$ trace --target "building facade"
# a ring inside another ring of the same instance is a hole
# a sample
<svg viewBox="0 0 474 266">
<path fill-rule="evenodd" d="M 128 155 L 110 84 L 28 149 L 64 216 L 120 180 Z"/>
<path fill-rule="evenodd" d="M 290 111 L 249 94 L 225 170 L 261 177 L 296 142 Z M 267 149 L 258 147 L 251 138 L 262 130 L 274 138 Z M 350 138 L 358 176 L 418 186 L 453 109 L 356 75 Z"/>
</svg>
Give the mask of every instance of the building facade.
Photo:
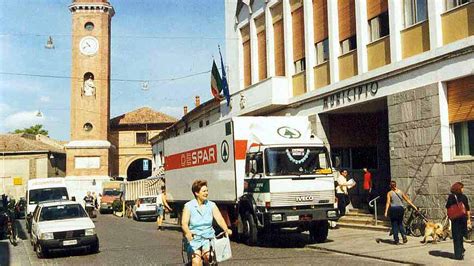
<svg viewBox="0 0 474 266">
<path fill-rule="evenodd" d="M 221 105 L 222 116 L 245 115 L 309 115 L 314 133 L 325 141 L 330 149 L 334 168 L 348 168 L 359 185 L 352 191 L 354 204 L 362 201 L 361 168 L 368 167 L 374 174 L 375 193 L 384 197 L 390 180 L 395 180 L 403 190 L 407 191 L 419 206 L 429 208 L 434 217 L 443 217 L 445 200 L 451 184 L 456 181 L 462 181 L 466 187 L 465 191 L 471 198 L 474 192 L 474 39 L 474 2 L 467 0 L 442 0 L 438 1 L 418 0 L 253 0 L 249 1 L 226 2 L 225 18 L 226 26 L 226 61 L 232 108 Z"/>
</svg>

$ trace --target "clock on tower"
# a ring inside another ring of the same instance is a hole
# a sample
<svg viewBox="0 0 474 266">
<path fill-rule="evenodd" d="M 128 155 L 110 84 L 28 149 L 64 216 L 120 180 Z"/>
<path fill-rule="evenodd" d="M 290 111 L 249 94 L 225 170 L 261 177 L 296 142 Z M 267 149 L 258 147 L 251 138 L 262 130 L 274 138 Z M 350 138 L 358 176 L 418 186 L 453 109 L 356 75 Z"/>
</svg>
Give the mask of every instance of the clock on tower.
<svg viewBox="0 0 474 266">
<path fill-rule="evenodd" d="M 72 17 L 72 44 L 71 115 L 71 140 L 66 146 L 67 159 L 66 174 L 68 179 L 94 180 L 90 184 L 95 186 L 101 178 L 108 180 L 110 175 L 109 160 L 109 154 L 112 147 L 108 139 L 109 133 L 110 107 L 110 62 L 111 20 L 115 11 L 108 1 L 102 0 L 74 0 L 69 7 Z"/>
</svg>

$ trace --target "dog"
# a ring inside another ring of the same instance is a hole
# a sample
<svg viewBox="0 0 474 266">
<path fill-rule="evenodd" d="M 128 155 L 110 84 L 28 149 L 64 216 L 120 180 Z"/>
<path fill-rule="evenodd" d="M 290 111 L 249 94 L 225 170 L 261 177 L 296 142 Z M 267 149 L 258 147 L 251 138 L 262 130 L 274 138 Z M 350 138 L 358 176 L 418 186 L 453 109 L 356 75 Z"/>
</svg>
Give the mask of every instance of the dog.
<svg viewBox="0 0 474 266">
<path fill-rule="evenodd" d="M 431 221 L 427 221 L 426 223 L 425 221 L 425 228 L 424 237 L 421 243 L 427 243 L 427 241 L 428 237 L 432 237 L 433 241 L 432 243 L 436 244 L 438 240 L 439 239 L 446 240 L 447 236 L 448 237 L 452 238 L 451 233 L 451 231 L 449 227 L 449 222 L 447 226 L 444 226 L 440 223 L 435 223 Z"/>
</svg>

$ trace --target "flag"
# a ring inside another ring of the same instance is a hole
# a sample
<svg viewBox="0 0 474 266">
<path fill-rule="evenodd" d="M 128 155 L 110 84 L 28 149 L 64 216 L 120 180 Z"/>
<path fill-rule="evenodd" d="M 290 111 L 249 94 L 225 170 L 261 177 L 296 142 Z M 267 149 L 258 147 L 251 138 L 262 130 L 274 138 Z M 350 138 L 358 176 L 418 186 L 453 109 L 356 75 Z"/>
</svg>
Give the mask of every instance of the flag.
<svg viewBox="0 0 474 266">
<path fill-rule="evenodd" d="M 225 67 L 223 61 L 221 52 L 219 47 L 219 52 L 221 61 L 222 75 L 222 87 L 223 93 L 227 101 L 227 106 L 229 106 L 230 102 L 230 96 L 227 79 L 226 76 Z"/>
<path fill-rule="evenodd" d="M 213 64 L 211 74 L 211 92 L 215 99 L 218 100 L 222 100 L 222 96 L 220 94 L 222 90 L 222 81 L 216 64 L 214 60 L 213 59 Z"/>
</svg>

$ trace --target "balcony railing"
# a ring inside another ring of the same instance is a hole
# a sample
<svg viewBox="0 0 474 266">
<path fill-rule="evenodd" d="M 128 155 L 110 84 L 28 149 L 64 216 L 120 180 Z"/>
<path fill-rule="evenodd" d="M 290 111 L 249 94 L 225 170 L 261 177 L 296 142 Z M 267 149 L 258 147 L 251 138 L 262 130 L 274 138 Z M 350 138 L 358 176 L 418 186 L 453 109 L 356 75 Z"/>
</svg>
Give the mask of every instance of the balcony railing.
<svg viewBox="0 0 474 266">
<path fill-rule="evenodd" d="M 430 46 L 429 25 L 428 20 L 415 24 L 401 31 L 402 53 L 402 58 L 407 58 L 424 52 L 430 50 Z"/>
<path fill-rule="evenodd" d="M 304 71 L 301 72 L 296 74 L 292 76 L 293 92 L 293 97 L 306 93 L 306 72 Z"/>
<path fill-rule="evenodd" d="M 442 24 L 443 40 L 443 44 L 448 44 L 455 41 L 465 38 L 469 36 L 474 35 L 474 1 L 469 3 L 450 10 L 441 15 Z"/>
<path fill-rule="evenodd" d="M 358 74 L 357 57 L 357 51 L 356 49 L 352 51 L 343 55 L 338 58 L 339 64 L 339 80 L 343 80 L 356 75 Z"/>
<path fill-rule="evenodd" d="M 390 64 L 390 41 L 389 34 L 367 45 L 368 70 L 372 70 L 385 65 Z"/>
<path fill-rule="evenodd" d="M 314 67 L 314 85 L 315 89 L 323 87 L 329 84 L 330 82 L 330 73 L 329 62 L 325 62 Z"/>
</svg>

